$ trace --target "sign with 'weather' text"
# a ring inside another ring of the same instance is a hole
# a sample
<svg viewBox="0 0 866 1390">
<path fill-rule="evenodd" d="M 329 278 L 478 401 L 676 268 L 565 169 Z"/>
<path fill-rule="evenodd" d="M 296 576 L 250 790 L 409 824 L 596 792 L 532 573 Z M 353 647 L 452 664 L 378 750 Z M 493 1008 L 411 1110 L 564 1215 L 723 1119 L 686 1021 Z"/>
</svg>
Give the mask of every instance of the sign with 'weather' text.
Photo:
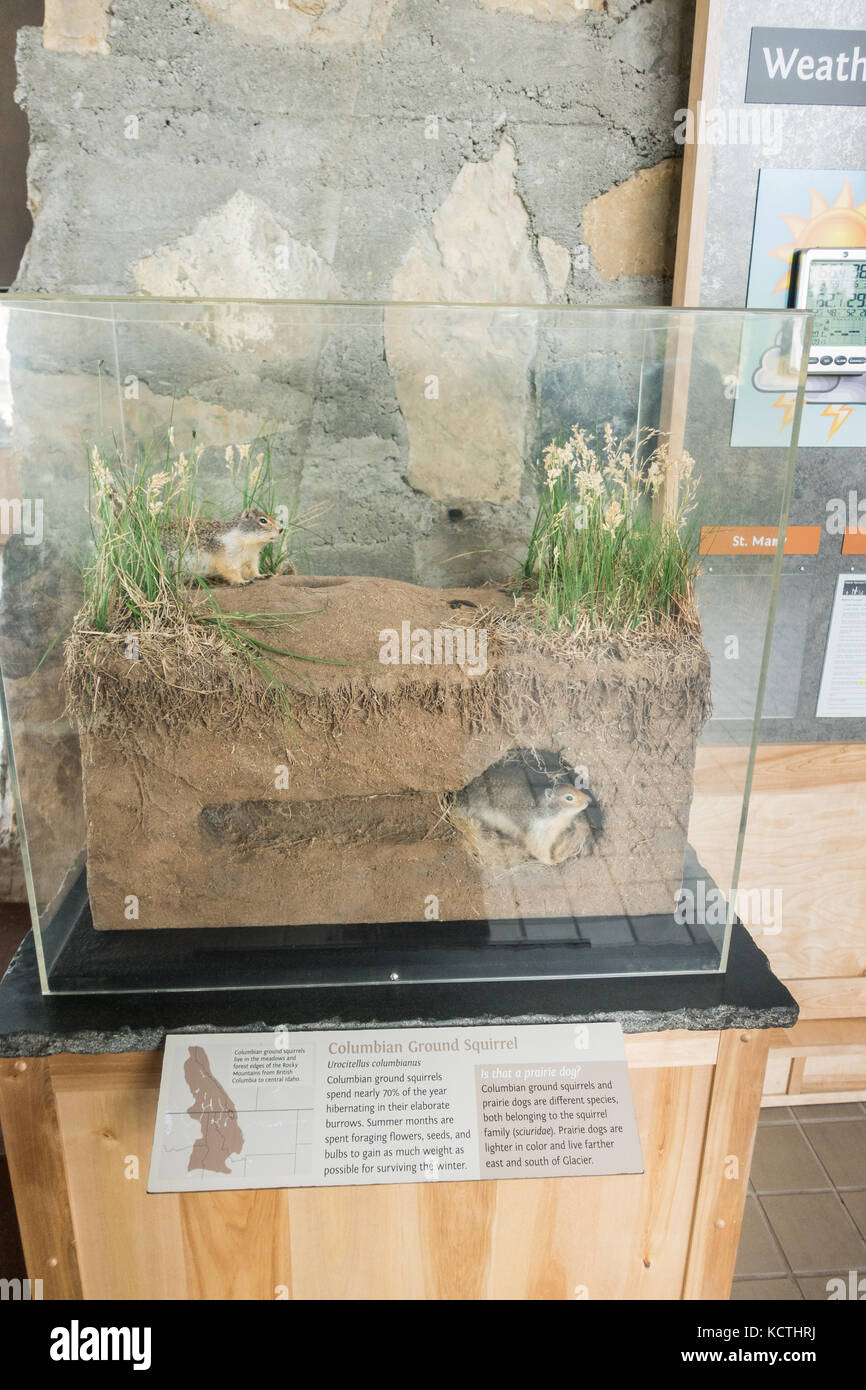
<svg viewBox="0 0 866 1390">
<path fill-rule="evenodd" d="M 847 29 L 843 30 L 755 27 L 751 32 L 745 99 L 746 103 L 859 106 L 866 105 L 866 30 Z"/>
<path fill-rule="evenodd" d="M 166 1043 L 148 1191 L 169 1192 L 640 1173 L 643 1166 L 621 1027 L 614 1023 L 523 1026 L 484 1026 L 229 1034 L 169 1035 Z"/>
</svg>

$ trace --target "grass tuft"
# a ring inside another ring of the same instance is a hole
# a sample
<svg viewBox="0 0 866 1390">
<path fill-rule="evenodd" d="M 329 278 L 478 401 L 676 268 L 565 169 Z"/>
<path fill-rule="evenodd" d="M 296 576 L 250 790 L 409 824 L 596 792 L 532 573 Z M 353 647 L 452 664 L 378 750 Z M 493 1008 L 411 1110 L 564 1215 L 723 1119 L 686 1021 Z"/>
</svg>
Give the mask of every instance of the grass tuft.
<svg viewBox="0 0 866 1390">
<path fill-rule="evenodd" d="M 274 641 L 273 632 L 311 615 L 307 612 L 261 613 L 230 613 L 219 604 L 203 579 L 184 570 L 184 554 L 195 542 L 195 526 L 200 513 L 198 467 L 202 445 L 189 454 L 175 451 L 173 429 L 168 429 L 164 450 L 142 445 L 129 460 L 115 442 L 110 449 L 88 447 L 89 507 L 94 554 L 84 573 L 84 603 L 74 622 L 72 637 L 67 644 L 67 673 L 79 715 L 86 687 L 95 703 L 99 684 L 87 678 L 86 650 L 117 650 L 117 642 L 100 643 L 100 638 L 120 639 L 126 649 L 138 653 L 140 637 L 149 652 L 167 652 L 166 670 L 182 650 L 188 662 L 200 644 L 205 667 L 223 661 L 230 690 L 249 693 L 249 676 L 254 676 L 267 704 L 284 716 L 292 717 L 288 694 L 268 658 L 275 655 L 296 660 L 309 659 Z M 254 467 L 239 471 L 236 463 L 248 463 L 250 446 L 227 450 L 227 458 L 245 506 L 269 501 L 268 514 L 276 513 L 269 444 L 266 440 Z M 289 548 L 292 526 L 287 524 L 279 542 L 272 543 L 261 573 L 283 573 L 290 567 Z"/>
<path fill-rule="evenodd" d="M 699 630 L 693 587 L 698 567 L 697 530 L 689 519 L 695 507 L 694 461 L 686 452 L 674 459 L 665 443 L 651 447 L 649 430 L 618 440 L 607 425 L 600 440 L 575 427 L 565 442 L 552 441 L 536 465 L 540 493 L 538 509 L 520 579 L 525 601 L 522 607 L 539 630 L 652 635 L 672 635 Z"/>
</svg>

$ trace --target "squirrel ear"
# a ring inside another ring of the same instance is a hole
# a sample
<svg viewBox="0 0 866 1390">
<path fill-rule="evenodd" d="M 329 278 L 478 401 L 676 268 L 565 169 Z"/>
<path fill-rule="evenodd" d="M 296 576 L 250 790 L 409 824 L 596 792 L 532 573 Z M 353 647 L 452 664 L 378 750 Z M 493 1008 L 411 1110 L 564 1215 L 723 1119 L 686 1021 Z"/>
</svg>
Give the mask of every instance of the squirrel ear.
<svg viewBox="0 0 866 1390">
<path fill-rule="evenodd" d="M 247 519 L 255 518 L 256 512 L 253 507 L 248 507 L 243 510 L 241 514 L 242 518 Z"/>
</svg>

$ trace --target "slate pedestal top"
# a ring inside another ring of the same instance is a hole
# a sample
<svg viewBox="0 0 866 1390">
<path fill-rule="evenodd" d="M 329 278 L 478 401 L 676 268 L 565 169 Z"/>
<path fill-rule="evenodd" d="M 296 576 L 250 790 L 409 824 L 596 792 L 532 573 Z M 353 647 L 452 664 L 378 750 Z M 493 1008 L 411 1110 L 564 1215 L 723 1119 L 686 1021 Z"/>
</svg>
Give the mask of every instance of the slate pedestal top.
<svg viewBox="0 0 866 1390">
<path fill-rule="evenodd" d="M 0 1056 L 17 1057 L 73 1053 L 98 1054 L 160 1050 L 167 1032 L 226 1032 L 381 1027 L 529 1024 L 601 1021 L 618 1021 L 627 1034 L 681 1029 L 698 1031 L 792 1027 L 799 1008 L 743 925 L 734 924 L 727 973 L 418 984 L 411 983 L 295 989 L 259 989 L 48 996 L 41 995 L 32 935 L 26 938 L 0 985 Z"/>
</svg>

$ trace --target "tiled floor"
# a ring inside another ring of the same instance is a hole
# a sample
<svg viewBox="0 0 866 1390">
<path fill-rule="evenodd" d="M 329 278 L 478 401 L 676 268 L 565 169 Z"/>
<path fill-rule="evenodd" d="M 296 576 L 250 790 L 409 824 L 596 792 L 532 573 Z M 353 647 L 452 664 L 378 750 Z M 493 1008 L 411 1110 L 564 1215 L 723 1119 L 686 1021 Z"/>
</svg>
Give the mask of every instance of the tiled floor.
<svg viewBox="0 0 866 1390">
<path fill-rule="evenodd" d="M 732 1294 L 733 1300 L 826 1300 L 838 1286 L 828 1286 L 830 1279 L 843 1279 L 846 1297 L 853 1283 L 866 1279 L 866 1105 L 853 1103 L 763 1109 L 761 1113 Z"/>
</svg>

